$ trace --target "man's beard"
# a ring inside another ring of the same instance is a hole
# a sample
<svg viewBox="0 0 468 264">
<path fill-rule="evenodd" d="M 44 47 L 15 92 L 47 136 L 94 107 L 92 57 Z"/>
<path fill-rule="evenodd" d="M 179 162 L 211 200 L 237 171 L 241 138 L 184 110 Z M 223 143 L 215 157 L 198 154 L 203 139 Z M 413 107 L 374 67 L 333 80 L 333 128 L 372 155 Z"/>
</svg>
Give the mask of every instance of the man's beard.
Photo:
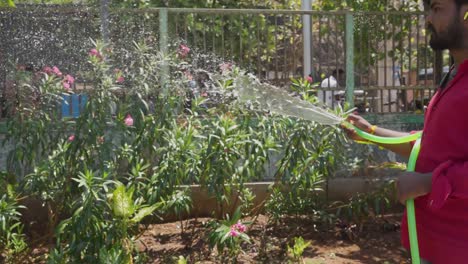
<svg viewBox="0 0 468 264">
<path fill-rule="evenodd" d="M 428 25 L 427 30 L 431 31 L 430 45 L 432 49 L 437 50 L 442 50 L 449 49 L 458 48 L 462 46 L 462 28 L 455 18 L 445 31 L 437 33 L 432 25 Z"/>
</svg>

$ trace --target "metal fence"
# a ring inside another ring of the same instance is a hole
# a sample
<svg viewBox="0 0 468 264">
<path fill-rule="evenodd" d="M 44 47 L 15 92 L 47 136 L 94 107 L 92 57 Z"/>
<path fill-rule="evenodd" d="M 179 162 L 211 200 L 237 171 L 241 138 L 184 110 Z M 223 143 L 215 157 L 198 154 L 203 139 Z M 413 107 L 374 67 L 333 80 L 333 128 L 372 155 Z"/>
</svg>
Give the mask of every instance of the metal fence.
<svg viewBox="0 0 468 264">
<path fill-rule="evenodd" d="M 47 65 L 56 65 L 70 72 L 86 71 L 86 54 L 90 47 L 89 39 L 107 39 L 125 57 L 124 51 L 132 46 L 133 40 L 159 43 L 159 49 L 165 50 L 167 45 L 187 44 L 192 50 L 194 63 L 201 67 L 215 69 L 220 61 L 232 62 L 253 73 L 264 80 L 280 86 L 288 86 L 291 78 L 304 78 L 303 67 L 302 19 L 306 15 L 311 17 L 312 39 L 311 51 L 312 57 L 312 76 L 315 82 L 321 82 L 335 70 L 343 69 L 343 74 L 336 76 L 338 87 L 323 87 L 333 93 L 334 105 L 344 98 L 343 93 L 347 91 L 349 100 L 363 111 L 383 113 L 393 112 L 423 111 L 424 105 L 432 95 L 436 84 L 440 80 L 442 72 L 448 68 L 448 55 L 434 53 L 428 46 L 428 37 L 424 30 L 424 13 L 388 12 L 355 12 L 339 11 L 327 12 L 282 10 L 170 9 L 112 9 L 105 15 L 91 8 L 75 7 L 50 7 L 40 6 L 24 6 L 14 10 L 0 10 L 0 91 L 5 91 L 9 76 L 15 65 L 31 63 L 37 68 Z"/>
</svg>

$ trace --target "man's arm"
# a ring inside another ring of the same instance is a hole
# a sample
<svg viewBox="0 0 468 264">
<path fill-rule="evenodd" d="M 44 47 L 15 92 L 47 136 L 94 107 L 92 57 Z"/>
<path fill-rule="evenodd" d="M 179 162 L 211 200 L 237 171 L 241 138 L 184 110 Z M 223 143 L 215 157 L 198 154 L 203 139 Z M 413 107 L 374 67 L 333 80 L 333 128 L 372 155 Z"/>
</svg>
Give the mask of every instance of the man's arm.
<svg viewBox="0 0 468 264">
<path fill-rule="evenodd" d="M 442 206 L 449 197 L 457 199 L 468 199 L 468 161 L 456 161 L 450 160 L 443 163 L 436 168 L 432 174 L 432 187 L 430 196 L 429 205 L 434 209 L 438 209 L 442 207 Z"/>
<path fill-rule="evenodd" d="M 430 193 L 428 205 L 431 209 L 436 210 L 441 208 L 445 203 L 449 197 L 453 199 L 468 199 L 468 161 L 455 161 L 449 160 L 440 165 L 431 173 L 403 172 L 398 178 L 398 200 L 403 203 L 408 199 L 412 199 Z"/>
<path fill-rule="evenodd" d="M 412 148 L 412 144 L 409 142 L 398 144 L 387 144 L 377 143 L 373 142 L 376 144 L 382 147 L 402 156 L 406 158 L 409 158 Z M 408 133 L 402 132 L 386 129 L 380 127 L 376 127 L 375 130 L 374 135 L 382 137 L 400 137 L 407 136 L 410 134 Z"/>
<path fill-rule="evenodd" d="M 367 121 L 362 117 L 358 115 L 350 114 L 346 120 L 356 127 L 366 132 L 372 132 L 374 135 L 382 137 L 401 137 L 409 135 L 409 133 L 402 132 L 386 129 L 379 127 L 373 127 L 376 129 L 373 131 L 371 131 L 373 126 Z M 384 144 L 372 142 L 382 147 L 398 154 L 408 159 L 412 149 L 411 142 L 406 143 L 396 144 Z M 349 137 L 354 140 L 358 140 L 365 141 L 365 140 L 356 135 L 355 130 L 344 127 Z"/>
</svg>

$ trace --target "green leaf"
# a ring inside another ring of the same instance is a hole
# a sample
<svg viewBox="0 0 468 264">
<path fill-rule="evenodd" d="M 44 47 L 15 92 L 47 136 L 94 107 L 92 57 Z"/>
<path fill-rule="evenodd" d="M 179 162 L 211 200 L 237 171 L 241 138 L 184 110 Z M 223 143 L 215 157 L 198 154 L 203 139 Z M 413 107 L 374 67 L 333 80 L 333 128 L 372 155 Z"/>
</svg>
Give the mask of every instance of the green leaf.
<svg viewBox="0 0 468 264">
<path fill-rule="evenodd" d="M 124 185 L 120 185 L 114 190 L 113 195 L 113 199 L 112 208 L 115 216 L 126 218 L 129 218 L 134 212 L 134 207 L 132 198 L 133 190 L 126 192 L 126 189 Z"/>
<path fill-rule="evenodd" d="M 14 4 L 13 0 L 0 0 L 0 7 L 9 7 L 16 8 L 15 3 Z"/>
<path fill-rule="evenodd" d="M 227 230 L 226 229 L 225 233 L 222 238 L 220 242 L 221 244 L 225 242 L 224 241 L 230 237 L 230 230 L 228 227 Z"/>
<path fill-rule="evenodd" d="M 134 217 L 130 220 L 132 223 L 136 223 L 140 222 L 143 218 L 153 213 L 154 211 L 162 206 L 162 203 L 161 203 L 154 204 L 156 205 L 141 208 L 137 211 Z"/>
</svg>

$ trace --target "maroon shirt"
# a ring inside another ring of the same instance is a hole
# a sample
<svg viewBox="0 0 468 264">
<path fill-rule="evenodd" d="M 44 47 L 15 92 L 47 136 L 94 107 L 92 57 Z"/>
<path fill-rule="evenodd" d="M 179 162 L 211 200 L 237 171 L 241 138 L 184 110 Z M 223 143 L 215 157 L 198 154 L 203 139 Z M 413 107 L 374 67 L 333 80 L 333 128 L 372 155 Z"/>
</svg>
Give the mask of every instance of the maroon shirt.
<svg viewBox="0 0 468 264">
<path fill-rule="evenodd" d="M 415 203 L 418 238 L 420 253 L 421 257 L 435 264 L 468 263 L 468 60 L 460 65 L 456 75 L 447 85 L 444 89 L 439 89 L 430 102 L 425 117 L 420 153 L 416 165 L 416 171 L 422 173 L 433 173 L 432 180 L 432 191 L 427 195 L 416 198 Z M 402 223 L 402 242 L 405 247 L 409 248 L 406 211 Z"/>
</svg>

